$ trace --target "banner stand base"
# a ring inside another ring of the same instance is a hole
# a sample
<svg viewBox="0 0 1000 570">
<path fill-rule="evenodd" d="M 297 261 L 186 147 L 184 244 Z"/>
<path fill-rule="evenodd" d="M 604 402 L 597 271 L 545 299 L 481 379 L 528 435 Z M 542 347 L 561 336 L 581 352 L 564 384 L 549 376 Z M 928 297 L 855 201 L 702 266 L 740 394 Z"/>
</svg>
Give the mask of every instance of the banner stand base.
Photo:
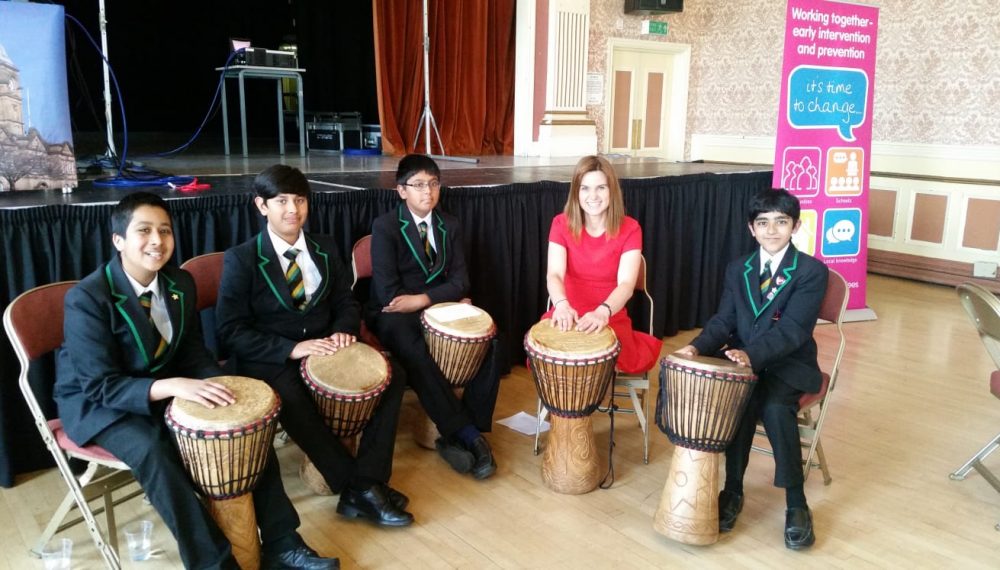
<svg viewBox="0 0 1000 570">
<path fill-rule="evenodd" d="M 860 309 L 848 309 L 845 313 L 844 322 L 857 322 L 877 320 L 877 316 L 874 310 L 867 306 Z"/>
</svg>

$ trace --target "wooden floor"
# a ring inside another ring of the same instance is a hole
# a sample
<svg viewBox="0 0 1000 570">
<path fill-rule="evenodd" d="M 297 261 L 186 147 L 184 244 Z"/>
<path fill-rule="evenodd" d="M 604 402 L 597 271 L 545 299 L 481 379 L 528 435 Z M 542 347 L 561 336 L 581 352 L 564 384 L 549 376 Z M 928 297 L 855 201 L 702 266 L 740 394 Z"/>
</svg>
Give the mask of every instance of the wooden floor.
<svg viewBox="0 0 1000 570">
<path fill-rule="evenodd" d="M 868 300 L 879 320 L 848 324 L 849 345 L 823 440 L 834 481 L 825 487 L 818 471 L 807 481 L 806 492 L 814 512 L 817 540 L 812 550 L 795 553 L 783 548 L 783 492 L 772 487 L 773 460 L 755 453 L 746 478 L 747 503 L 735 529 L 711 547 L 691 547 L 672 542 L 654 532 L 651 525 L 671 456 L 671 445 L 659 431 L 652 432 L 650 465 L 641 462 L 641 435 L 632 418 L 617 416 L 614 488 L 578 496 L 555 495 L 540 483 L 540 458 L 531 454 L 531 439 L 498 425 L 490 436 L 500 467 L 496 475 L 483 483 L 454 473 L 432 452 L 416 447 L 409 432 L 416 405 L 409 397 L 396 448 L 393 485 L 408 494 L 417 523 L 406 529 L 384 530 L 336 516 L 335 498 L 311 496 L 296 474 L 302 453 L 292 444 L 278 449 L 285 484 L 302 517 L 301 532 L 310 544 L 325 554 L 339 556 L 344 568 L 733 568 L 773 568 L 795 566 L 814 568 L 996 568 L 1000 559 L 1000 532 L 993 529 L 1000 517 L 1000 496 L 975 472 L 965 481 L 951 481 L 947 476 L 1000 430 L 1000 403 L 987 392 L 987 374 L 993 367 L 951 289 L 871 275 Z M 6 554 L 0 568 L 41 568 L 26 552 L 64 492 L 58 474 L 53 471 L 27 476 L 17 487 L 0 491 L 0 548 Z M 118 509 L 119 526 L 140 517 L 156 520 L 154 546 L 164 550 L 155 560 L 124 566 L 153 569 L 181 567 L 174 542 L 151 508 L 136 499 Z M 519 366 L 502 384 L 496 418 L 534 409 L 535 391 L 525 369 Z M 75 527 L 64 535 L 74 539 L 74 568 L 100 568 L 100 560 L 84 529 Z M 608 419 L 594 418 L 599 446 L 607 444 Z M 684 345 L 693 331 L 664 340 L 665 351 Z M 1000 472 L 999 453 L 986 463 Z M 817 336 L 828 337 L 832 327 L 820 327 Z"/>
</svg>

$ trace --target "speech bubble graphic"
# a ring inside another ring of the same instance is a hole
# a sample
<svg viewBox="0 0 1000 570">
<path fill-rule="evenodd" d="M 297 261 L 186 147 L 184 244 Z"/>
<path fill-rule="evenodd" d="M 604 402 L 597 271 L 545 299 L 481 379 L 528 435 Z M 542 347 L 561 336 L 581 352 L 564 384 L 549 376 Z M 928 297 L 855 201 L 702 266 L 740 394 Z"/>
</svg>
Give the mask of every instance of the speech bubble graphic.
<svg viewBox="0 0 1000 570">
<path fill-rule="evenodd" d="M 849 242 L 853 237 L 856 231 L 855 224 L 849 220 L 840 220 L 833 226 L 828 229 L 826 233 L 826 238 L 829 243 Z"/>
<path fill-rule="evenodd" d="M 853 129 L 865 123 L 867 113 L 866 106 L 869 82 L 867 74 L 863 70 L 845 68 L 813 66 L 797 66 L 789 75 L 787 111 L 788 121 L 793 128 L 806 129 L 836 129 L 840 137 L 846 141 L 855 141 Z"/>
</svg>

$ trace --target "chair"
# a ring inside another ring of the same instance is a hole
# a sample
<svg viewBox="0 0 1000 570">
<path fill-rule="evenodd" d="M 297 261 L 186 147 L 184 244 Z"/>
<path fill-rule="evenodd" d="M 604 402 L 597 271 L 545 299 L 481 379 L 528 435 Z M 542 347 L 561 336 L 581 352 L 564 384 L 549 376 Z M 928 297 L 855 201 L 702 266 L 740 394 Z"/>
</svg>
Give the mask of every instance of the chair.
<svg viewBox="0 0 1000 570">
<path fill-rule="evenodd" d="M 990 391 L 995 397 L 1000 398 L 1000 299 L 983 287 L 973 283 L 965 283 L 957 286 L 957 292 L 963 306 L 976 328 L 985 347 L 997 367 L 990 375 Z M 949 475 L 952 480 L 964 480 L 973 468 L 1000 493 L 1000 479 L 982 464 L 982 461 L 1000 447 L 1000 434 L 997 434 L 992 440 L 954 472 Z M 995 527 L 1000 531 L 1000 523 Z"/>
<path fill-rule="evenodd" d="M 830 368 L 822 373 L 822 380 L 819 392 L 812 394 L 804 394 L 799 401 L 798 423 L 802 446 L 806 451 L 803 461 L 804 477 L 807 480 L 812 469 L 821 469 L 825 485 L 829 485 L 832 480 L 822 447 L 820 437 L 839 374 L 839 369 L 846 345 L 846 338 L 842 326 L 849 295 L 847 283 L 839 273 L 831 269 L 829 272 L 827 289 L 819 313 L 819 319 L 828 321 L 835 326 L 838 341 Z M 772 449 L 754 445 L 753 450 L 773 456 Z M 761 424 L 758 424 L 757 436 L 766 436 Z M 821 343 L 820 352 L 824 352 Z"/>
<path fill-rule="evenodd" d="M 357 298 L 359 292 L 354 290 L 361 279 L 370 279 L 372 275 L 371 244 L 371 235 L 366 235 L 359 239 L 354 245 L 352 249 L 352 268 L 354 277 L 351 288 Z M 385 350 L 375 334 L 368 328 L 363 318 L 360 327 L 360 340 L 366 344 L 380 351 L 384 352 Z M 367 299 L 367 293 L 362 296 Z"/>
<path fill-rule="evenodd" d="M 184 262 L 180 267 L 192 275 L 195 284 L 197 300 L 196 310 L 200 313 L 205 345 L 220 360 L 220 364 L 225 362 L 227 357 L 217 339 L 216 330 L 215 307 L 217 302 L 223 268 L 224 252 L 215 252 L 196 256 Z"/>
<path fill-rule="evenodd" d="M 612 390 L 613 394 L 612 403 L 619 398 L 629 398 L 632 407 L 614 407 L 614 411 L 620 413 L 635 414 L 643 434 L 643 462 L 648 465 L 649 457 L 649 435 L 647 418 L 649 417 L 649 371 L 642 373 L 632 373 L 616 372 Z M 634 292 L 633 299 L 645 300 L 648 305 L 649 312 L 648 329 L 649 334 L 654 336 L 653 327 L 654 303 L 647 289 L 646 270 L 646 260 L 642 255 Z M 549 413 L 539 398 L 537 406 L 537 421 L 533 453 L 538 456 L 541 423 Z M 601 412 L 611 412 L 613 406 L 597 408 Z"/>
<path fill-rule="evenodd" d="M 216 252 L 196 256 L 184 262 L 180 267 L 190 273 L 194 279 L 197 296 L 197 304 L 196 309 L 200 311 L 216 306 L 223 268 L 224 253 Z"/>
<path fill-rule="evenodd" d="M 57 468 L 70 490 L 31 551 L 36 556 L 40 556 L 41 549 L 55 534 L 80 522 L 85 522 L 88 530 L 107 567 L 114 569 L 120 568 L 114 510 L 114 506 L 141 494 L 141 488 L 115 499 L 113 493 L 135 482 L 128 466 L 97 445 L 80 447 L 73 443 L 66 434 L 59 419 L 46 419 L 40 403 L 29 381 L 29 369 L 31 362 L 58 348 L 63 342 L 64 295 L 77 282 L 61 282 L 31 289 L 14 299 L 5 310 L 3 317 L 4 326 L 21 366 L 19 385 L 42 439 L 54 458 Z M 84 473 L 78 477 L 71 471 L 69 458 L 83 460 L 87 465 Z M 96 522 L 95 514 L 105 513 L 107 528 L 107 541 Z M 74 506 L 81 512 L 78 518 L 64 522 L 69 512 Z M 92 510 L 89 503 L 99 498 L 103 498 L 103 506 Z"/>
</svg>

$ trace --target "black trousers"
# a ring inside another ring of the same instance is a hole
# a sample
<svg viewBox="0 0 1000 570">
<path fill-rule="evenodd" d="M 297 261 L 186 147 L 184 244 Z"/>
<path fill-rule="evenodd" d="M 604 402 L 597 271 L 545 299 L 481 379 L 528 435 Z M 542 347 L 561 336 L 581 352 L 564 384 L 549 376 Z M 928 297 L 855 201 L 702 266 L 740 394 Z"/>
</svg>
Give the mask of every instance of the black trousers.
<svg viewBox="0 0 1000 570">
<path fill-rule="evenodd" d="M 161 413 L 155 413 L 151 416 L 129 414 L 100 432 L 93 440 L 129 466 L 149 500 L 177 541 L 181 558 L 185 567 L 191 569 L 238 569 L 230 544 L 195 493 L 195 489 Z M 271 449 L 267 464 L 253 493 L 253 500 L 264 551 L 280 552 L 296 546 L 301 540 L 296 531 L 300 520 L 283 487 L 277 458 Z"/>
<path fill-rule="evenodd" d="M 362 433 L 356 458 L 327 426 L 300 374 L 298 361 L 288 360 L 283 366 L 259 365 L 252 363 L 237 363 L 239 373 L 265 380 L 280 396 L 282 403 L 280 422 L 287 433 L 311 460 L 332 491 L 338 493 L 350 482 L 364 487 L 376 482 L 387 484 L 391 476 L 394 447 L 401 403 L 406 383 L 406 376 L 399 364 L 390 359 L 392 378 L 371 418 Z"/>
<path fill-rule="evenodd" d="M 742 481 L 747 466 L 758 419 L 762 422 L 774 453 L 775 467 L 774 486 L 786 488 L 802 484 L 804 480 L 801 449 L 797 419 L 799 399 L 804 393 L 776 377 L 769 377 L 765 371 L 759 375 L 758 383 L 753 391 L 735 437 L 725 451 L 727 481 Z"/>
<path fill-rule="evenodd" d="M 379 313 L 371 318 L 369 324 L 381 342 L 405 368 L 409 384 L 415 391 L 421 404 L 442 435 L 450 437 L 463 427 L 472 424 L 481 432 L 491 432 L 493 415 L 499 388 L 499 369 L 496 356 L 498 343 L 494 338 L 481 368 L 465 387 L 461 401 L 456 397 L 453 389 L 431 356 L 421 329 L 419 313 Z"/>
</svg>

